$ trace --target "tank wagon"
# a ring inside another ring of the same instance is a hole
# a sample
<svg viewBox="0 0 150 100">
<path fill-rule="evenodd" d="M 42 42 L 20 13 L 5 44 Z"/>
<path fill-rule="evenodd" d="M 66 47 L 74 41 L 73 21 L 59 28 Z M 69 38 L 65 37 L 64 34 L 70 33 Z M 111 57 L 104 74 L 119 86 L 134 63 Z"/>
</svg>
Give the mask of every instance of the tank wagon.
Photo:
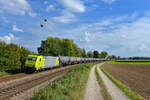
<svg viewBox="0 0 150 100">
<path fill-rule="evenodd" d="M 40 71 L 46 69 L 55 67 L 59 67 L 63 66 L 76 64 L 88 62 L 103 61 L 105 61 L 105 59 L 95 58 L 85 58 L 75 57 L 59 56 L 55 57 L 51 56 L 42 56 L 32 55 L 28 55 L 28 57 L 25 63 L 25 69 L 23 70 L 28 71 Z"/>
</svg>

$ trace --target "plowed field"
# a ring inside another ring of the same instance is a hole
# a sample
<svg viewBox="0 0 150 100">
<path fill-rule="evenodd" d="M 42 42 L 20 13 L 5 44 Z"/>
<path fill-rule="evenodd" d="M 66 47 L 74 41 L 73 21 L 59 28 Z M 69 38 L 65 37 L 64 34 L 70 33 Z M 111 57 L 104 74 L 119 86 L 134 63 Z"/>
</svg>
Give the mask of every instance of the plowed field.
<svg viewBox="0 0 150 100">
<path fill-rule="evenodd" d="M 142 96 L 147 100 L 150 100 L 150 65 L 135 65 L 131 64 L 133 65 L 125 64 L 104 64 L 103 66 L 106 71 L 108 72 L 118 80 L 122 82 L 124 84 L 129 87 L 134 91 L 138 93 Z"/>
</svg>

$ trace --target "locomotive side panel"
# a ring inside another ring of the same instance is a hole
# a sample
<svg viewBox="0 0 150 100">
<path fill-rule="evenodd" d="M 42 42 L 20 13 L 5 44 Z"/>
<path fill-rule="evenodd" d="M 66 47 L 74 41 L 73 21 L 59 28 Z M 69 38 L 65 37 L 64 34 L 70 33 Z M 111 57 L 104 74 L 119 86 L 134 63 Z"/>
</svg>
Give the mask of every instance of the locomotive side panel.
<svg viewBox="0 0 150 100">
<path fill-rule="evenodd" d="M 59 66 L 58 59 L 57 57 L 47 56 L 45 56 L 45 60 L 44 64 L 45 64 L 44 68 L 50 68 L 54 67 Z"/>
</svg>

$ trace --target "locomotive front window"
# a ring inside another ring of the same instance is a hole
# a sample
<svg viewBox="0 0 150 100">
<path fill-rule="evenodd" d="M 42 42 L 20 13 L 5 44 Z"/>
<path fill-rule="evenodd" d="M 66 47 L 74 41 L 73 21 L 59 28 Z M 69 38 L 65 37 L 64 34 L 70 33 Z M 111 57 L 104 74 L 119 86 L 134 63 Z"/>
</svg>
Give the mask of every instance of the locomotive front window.
<svg viewBox="0 0 150 100">
<path fill-rule="evenodd" d="M 31 61 L 36 61 L 37 57 L 28 57 L 28 60 Z"/>
</svg>

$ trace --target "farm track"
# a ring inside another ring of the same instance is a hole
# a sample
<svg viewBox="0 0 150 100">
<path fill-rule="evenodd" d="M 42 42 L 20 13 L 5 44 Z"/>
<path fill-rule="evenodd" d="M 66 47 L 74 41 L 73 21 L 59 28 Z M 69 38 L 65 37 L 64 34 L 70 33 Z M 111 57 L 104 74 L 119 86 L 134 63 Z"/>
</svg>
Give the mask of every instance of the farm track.
<svg viewBox="0 0 150 100">
<path fill-rule="evenodd" d="M 150 100 L 150 76 L 149 78 L 150 74 L 150 65 L 137 65 L 121 64 L 104 64 L 103 66 L 106 71 L 108 72 L 118 80 L 122 82 L 124 84 L 131 88 L 132 90 L 136 92 L 142 96 L 147 100 Z"/>
<path fill-rule="evenodd" d="M 102 97 L 100 90 L 101 92 L 101 87 L 100 87 L 98 82 L 97 81 L 95 71 L 95 67 L 96 67 L 98 66 L 94 65 L 91 70 L 89 76 L 87 83 L 87 84 L 84 96 L 83 100 L 104 100 L 103 95 Z"/>
<path fill-rule="evenodd" d="M 53 69 L 55 70 L 49 70 L 44 72 L 31 74 L 32 75 L 27 75 L 27 77 L 22 78 L 22 74 L 21 77 L 21 79 L 16 79 L 19 81 L 14 81 L 8 84 L 6 84 L 2 86 L 0 86 L 0 100 L 4 100 L 9 99 L 12 97 L 24 92 L 25 91 L 26 91 L 45 82 L 54 78 L 56 77 L 60 78 L 58 77 L 62 75 L 65 73 L 70 69 L 75 66 L 77 65 L 71 65 L 69 66 L 64 67 Z M 77 64 L 80 65 L 82 64 Z"/>
</svg>

